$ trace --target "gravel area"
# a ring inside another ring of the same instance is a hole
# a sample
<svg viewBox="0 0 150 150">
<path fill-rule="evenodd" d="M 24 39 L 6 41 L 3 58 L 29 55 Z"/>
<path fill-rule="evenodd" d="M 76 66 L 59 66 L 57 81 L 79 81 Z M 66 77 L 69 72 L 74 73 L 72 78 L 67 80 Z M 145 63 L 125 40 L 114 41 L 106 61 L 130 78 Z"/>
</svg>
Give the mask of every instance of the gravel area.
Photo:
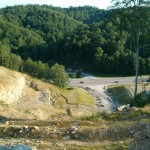
<svg viewBox="0 0 150 150">
<path fill-rule="evenodd" d="M 113 98 L 107 91 L 107 85 L 91 85 L 87 87 L 83 87 L 84 89 L 88 91 L 88 93 L 92 95 L 94 97 L 96 108 L 97 106 L 98 111 L 102 111 L 102 112 L 104 111 L 108 113 L 112 112 L 116 110 L 116 107 L 120 106 L 119 105 L 119 103 L 113 100 Z"/>
</svg>

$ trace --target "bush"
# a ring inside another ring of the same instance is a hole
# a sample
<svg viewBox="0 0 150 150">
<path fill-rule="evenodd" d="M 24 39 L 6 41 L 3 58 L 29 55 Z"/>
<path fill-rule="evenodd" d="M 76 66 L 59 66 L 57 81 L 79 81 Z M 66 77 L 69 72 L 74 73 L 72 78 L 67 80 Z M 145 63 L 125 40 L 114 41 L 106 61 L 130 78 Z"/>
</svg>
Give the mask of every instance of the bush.
<svg viewBox="0 0 150 150">
<path fill-rule="evenodd" d="M 145 91 L 141 92 L 139 95 L 138 93 L 136 105 L 138 107 L 143 107 L 148 104 L 150 104 L 150 93 L 149 93 Z"/>
<path fill-rule="evenodd" d="M 76 78 L 81 78 L 82 76 L 82 71 L 78 71 L 76 74 Z"/>
<path fill-rule="evenodd" d="M 92 116 L 88 116 L 84 118 L 81 119 L 84 120 L 85 120 L 97 122 L 106 120 L 106 119 L 108 115 L 106 112 L 98 112 L 95 114 L 90 115 Z"/>
<path fill-rule="evenodd" d="M 76 78 L 76 74 L 69 74 L 69 77 L 72 78 Z"/>
</svg>

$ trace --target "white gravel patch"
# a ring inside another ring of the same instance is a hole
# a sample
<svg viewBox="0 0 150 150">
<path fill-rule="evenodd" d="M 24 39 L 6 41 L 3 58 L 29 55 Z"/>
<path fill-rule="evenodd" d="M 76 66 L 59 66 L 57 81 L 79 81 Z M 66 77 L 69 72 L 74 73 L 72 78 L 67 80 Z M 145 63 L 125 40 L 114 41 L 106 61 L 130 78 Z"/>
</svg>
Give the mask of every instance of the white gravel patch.
<svg viewBox="0 0 150 150">
<path fill-rule="evenodd" d="M 87 90 L 91 93 L 89 94 L 92 94 L 95 100 L 95 104 L 97 107 L 99 112 L 100 111 L 104 111 L 108 113 L 112 112 L 116 110 L 116 106 L 117 107 L 120 105 L 117 102 L 113 101 L 113 99 L 108 95 L 107 90 L 107 86 L 109 85 L 89 85 L 91 86 L 87 86 L 89 87 L 84 89 L 89 89 Z M 96 90 L 96 94 L 95 92 Z"/>
</svg>

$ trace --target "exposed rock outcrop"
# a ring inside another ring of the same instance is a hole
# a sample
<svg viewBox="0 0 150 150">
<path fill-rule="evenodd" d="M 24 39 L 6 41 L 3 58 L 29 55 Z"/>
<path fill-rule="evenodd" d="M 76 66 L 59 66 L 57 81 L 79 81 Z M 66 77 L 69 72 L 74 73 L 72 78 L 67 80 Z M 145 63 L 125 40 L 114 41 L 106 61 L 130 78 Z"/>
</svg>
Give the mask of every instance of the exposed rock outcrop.
<svg viewBox="0 0 150 150">
<path fill-rule="evenodd" d="M 12 145 L 8 144 L 7 145 L 1 146 L 0 145 L 0 150 L 36 150 L 36 149 L 25 145 L 17 144 Z"/>
<path fill-rule="evenodd" d="M 116 108 L 118 110 L 116 111 L 124 112 L 128 112 L 132 110 L 132 106 L 131 108 L 130 104 L 126 104 L 128 105 L 123 105 Z"/>
<path fill-rule="evenodd" d="M 64 118 L 72 116 L 76 116 L 89 115 L 95 112 L 96 112 L 96 110 L 91 101 L 90 102 L 90 106 L 85 103 L 79 106 L 77 101 L 80 100 L 80 96 L 75 96 L 75 98 L 73 99 L 70 98 L 71 93 L 74 95 L 74 91 L 63 91 L 54 85 L 53 85 L 31 77 L 25 74 L 14 71 L 0 66 L 0 112 L 1 116 L 3 116 L 7 118 L 19 118 L 27 119 L 25 118 L 32 119 L 44 120 L 55 119 L 60 119 L 60 116 Z M 82 94 L 87 96 L 88 95 L 85 91 L 81 91 Z"/>
<path fill-rule="evenodd" d="M 12 74 L 12 72 L 2 67 L 1 66 L 2 70 L 1 68 L 0 78 L 1 76 L 0 81 L 0 100 L 1 102 L 9 104 L 14 102 L 18 100 L 22 95 L 23 90 L 25 85 L 25 78 L 24 76 L 19 74 L 20 73 L 14 72 Z"/>
<path fill-rule="evenodd" d="M 134 138 L 134 139 L 129 148 L 129 150 L 149 150 L 150 148 L 150 124 L 148 124 L 147 126 L 146 124 L 146 129 L 142 131 L 135 132 L 133 136 Z"/>
</svg>

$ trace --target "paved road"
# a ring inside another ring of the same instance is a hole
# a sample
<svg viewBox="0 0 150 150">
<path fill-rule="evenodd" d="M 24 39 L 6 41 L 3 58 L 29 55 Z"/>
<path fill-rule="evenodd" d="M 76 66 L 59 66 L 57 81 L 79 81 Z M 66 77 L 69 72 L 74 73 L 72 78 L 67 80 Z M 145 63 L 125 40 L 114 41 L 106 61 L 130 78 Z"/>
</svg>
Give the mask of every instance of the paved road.
<svg viewBox="0 0 150 150">
<path fill-rule="evenodd" d="M 118 77 L 106 78 L 90 77 L 83 77 L 85 78 L 75 79 L 70 79 L 69 81 L 69 85 L 72 86 L 84 86 L 97 85 L 101 85 L 116 84 L 133 84 L 135 80 L 135 77 Z M 81 83 L 82 82 L 84 83 Z"/>
</svg>

